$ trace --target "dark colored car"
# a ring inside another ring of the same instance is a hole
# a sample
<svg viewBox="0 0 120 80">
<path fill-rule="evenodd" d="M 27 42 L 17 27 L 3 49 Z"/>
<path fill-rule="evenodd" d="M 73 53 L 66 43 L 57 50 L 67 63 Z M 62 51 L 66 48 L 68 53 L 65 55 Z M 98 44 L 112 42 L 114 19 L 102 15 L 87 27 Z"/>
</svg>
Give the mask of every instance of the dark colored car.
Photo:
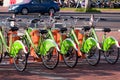
<svg viewBox="0 0 120 80">
<path fill-rule="evenodd" d="M 22 13 L 24 15 L 30 13 L 42 13 L 40 14 L 48 13 L 52 13 L 50 12 L 54 13 L 59 11 L 60 9 L 58 3 L 57 3 L 52 0 L 22 0 L 24 1 L 18 4 L 16 4 L 9 6 L 9 12 L 13 12 L 17 14 L 20 13 Z"/>
</svg>

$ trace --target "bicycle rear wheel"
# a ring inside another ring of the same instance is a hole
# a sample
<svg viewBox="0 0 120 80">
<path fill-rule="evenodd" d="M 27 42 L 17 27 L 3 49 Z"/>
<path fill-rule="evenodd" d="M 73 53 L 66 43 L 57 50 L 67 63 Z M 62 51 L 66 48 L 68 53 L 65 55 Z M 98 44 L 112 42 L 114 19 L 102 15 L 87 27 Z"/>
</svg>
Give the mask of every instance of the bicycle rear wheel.
<svg viewBox="0 0 120 80">
<path fill-rule="evenodd" d="M 119 49 L 116 45 L 112 45 L 109 49 L 108 51 L 104 52 L 104 54 L 106 61 L 110 64 L 114 64 L 118 61 L 119 55 Z"/>
<path fill-rule="evenodd" d="M 13 58 L 15 67 L 18 71 L 24 71 L 26 69 L 27 63 L 27 53 L 26 55 L 22 49 L 21 49 L 16 57 Z"/>
<path fill-rule="evenodd" d="M 94 66 L 98 64 L 100 60 L 100 51 L 97 47 L 93 47 L 89 53 L 85 54 L 87 62 L 91 65 Z"/>
<path fill-rule="evenodd" d="M 75 67 L 78 61 L 78 55 L 76 50 L 74 49 L 76 48 L 70 47 L 67 52 L 67 54 L 63 55 L 63 58 L 66 65 L 71 68 Z"/>
<path fill-rule="evenodd" d="M 57 65 L 59 61 L 59 53 L 55 47 L 52 47 L 47 53 L 47 55 L 41 55 L 41 58 L 44 66 L 49 69 L 54 69 Z"/>
</svg>

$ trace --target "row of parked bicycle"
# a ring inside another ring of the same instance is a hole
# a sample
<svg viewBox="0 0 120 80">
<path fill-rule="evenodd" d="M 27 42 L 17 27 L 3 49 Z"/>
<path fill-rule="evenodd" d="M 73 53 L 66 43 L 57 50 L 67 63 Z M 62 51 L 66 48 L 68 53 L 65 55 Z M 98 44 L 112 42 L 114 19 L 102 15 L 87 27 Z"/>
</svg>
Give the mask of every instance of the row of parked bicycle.
<svg viewBox="0 0 120 80">
<path fill-rule="evenodd" d="M 111 64 L 115 64 L 118 60 L 119 56 L 119 49 L 120 47 L 117 40 L 113 37 L 109 36 L 108 38 L 106 35 L 107 33 L 111 31 L 111 29 L 109 28 L 105 28 L 101 30 L 104 32 L 103 36 L 103 40 L 100 42 L 98 39 L 98 37 L 95 30 L 95 26 L 93 25 L 94 19 L 93 14 L 91 17 L 91 22 L 90 20 L 91 25 L 90 26 L 86 26 L 82 28 L 75 28 L 75 25 L 71 25 L 70 28 L 60 26 L 46 25 L 48 22 L 39 18 L 38 19 L 34 19 L 30 22 L 35 25 L 28 26 L 24 26 L 24 33 L 20 35 L 20 33 L 18 36 L 18 31 L 20 27 L 18 27 L 15 25 L 13 25 L 14 22 L 17 23 L 15 19 L 16 18 L 9 18 L 6 20 L 12 23 L 12 27 L 11 28 L 10 26 L 8 31 L 5 30 L 5 26 L 1 25 L 7 23 L 5 22 L 1 22 L 0 33 L 0 62 L 3 61 L 1 60 L 7 56 L 9 56 L 11 61 L 12 59 L 15 66 L 15 68 L 19 71 L 23 71 L 26 69 L 29 55 L 30 56 L 33 56 L 35 60 L 37 60 L 42 61 L 42 62 L 46 68 L 51 69 L 53 69 L 58 65 L 59 61 L 64 61 L 67 66 L 72 68 L 75 67 L 78 62 L 78 58 L 86 59 L 89 64 L 93 66 L 97 65 L 99 63 L 100 59 L 100 55 L 103 53 L 107 62 Z M 59 17 L 55 17 L 50 20 L 50 24 L 57 23 L 57 20 L 61 20 L 61 19 L 60 15 Z M 42 23 L 44 24 L 44 28 L 38 28 L 38 23 Z M 79 18 L 74 17 L 70 17 L 72 21 L 73 20 L 79 20 Z M 69 19 L 64 19 L 64 21 L 67 21 Z M 18 20 L 21 21 L 23 20 Z"/>
</svg>

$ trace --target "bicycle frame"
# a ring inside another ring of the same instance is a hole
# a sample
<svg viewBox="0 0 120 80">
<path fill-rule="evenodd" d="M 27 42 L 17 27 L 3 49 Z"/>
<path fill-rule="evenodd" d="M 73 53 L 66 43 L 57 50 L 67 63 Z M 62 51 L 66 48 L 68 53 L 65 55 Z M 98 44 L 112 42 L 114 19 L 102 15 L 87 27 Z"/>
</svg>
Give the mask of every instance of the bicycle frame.
<svg viewBox="0 0 120 80">
<path fill-rule="evenodd" d="M 119 46 L 118 41 L 113 37 L 112 36 L 106 37 L 106 31 L 103 36 L 102 43 L 102 47 L 100 48 L 104 51 L 108 51 L 111 46 L 115 44 L 118 48 Z M 92 33 L 94 38 L 98 41 L 98 38 L 96 32 L 94 28 L 91 28 L 91 33 Z"/>
<path fill-rule="evenodd" d="M 113 37 L 109 36 L 111 37 L 106 37 L 106 32 L 104 32 L 102 43 L 102 45 L 101 49 L 104 51 L 108 51 L 111 46 L 115 44 L 118 48 L 120 47 L 117 40 Z M 98 22 L 99 18 L 95 21 L 94 20 L 94 15 L 91 15 L 90 23 L 91 27 L 91 32 L 94 38 L 98 41 L 98 38 L 96 32 L 94 28 L 96 25 L 96 22 Z M 93 25 L 94 23 L 95 25 Z"/>
<path fill-rule="evenodd" d="M 23 49 L 26 54 L 27 52 L 23 44 L 20 40 L 16 40 L 15 42 L 12 42 L 12 36 L 10 36 L 10 42 L 9 40 L 10 44 L 8 47 L 5 37 L 3 36 L 3 34 L 4 36 L 3 31 L 1 28 L 0 33 L 1 43 L 3 43 L 3 45 L 4 45 L 6 50 L 9 54 L 11 57 L 16 57 L 19 51 L 19 50 Z"/>
<path fill-rule="evenodd" d="M 72 38 L 73 36 L 73 38 L 79 47 L 82 52 L 85 53 L 89 53 L 89 52 L 91 49 L 92 48 L 96 46 L 98 47 L 99 50 L 100 48 L 98 44 L 97 40 L 96 40 L 92 37 L 90 37 L 86 38 L 84 34 L 83 41 L 83 42 L 84 43 L 80 44 L 77 38 L 73 28 L 72 27 L 71 32 L 70 34 Z"/>
<path fill-rule="evenodd" d="M 75 48 L 76 52 L 77 50 L 77 48 L 74 42 L 74 40 L 73 42 L 71 38 L 67 38 L 63 40 L 62 36 L 63 36 L 61 32 L 60 39 L 60 46 L 59 44 L 60 48 L 60 53 L 63 54 L 67 54 L 68 49 L 71 47 Z M 52 34 L 52 33 L 51 32 L 51 34 Z"/>
<path fill-rule="evenodd" d="M 29 33 L 31 33 L 29 32 L 33 30 L 29 30 L 31 28 L 28 28 L 28 31 L 26 29 L 25 32 L 26 38 L 25 39 L 29 41 L 29 45 L 30 43 L 31 45 L 34 49 L 38 56 L 39 55 L 46 55 L 50 48 L 55 47 L 56 47 L 59 52 L 59 49 L 57 45 L 54 41 L 55 40 L 49 39 L 45 39 L 45 41 L 42 37 L 42 34 L 40 34 L 40 38 L 39 42 L 38 47 L 35 47 L 34 43 L 33 43 Z M 30 51 L 30 45 L 28 46 L 29 48 L 29 53 Z M 49 31 L 48 32 L 49 34 Z M 51 36 L 51 35 L 50 34 L 50 36 Z"/>
</svg>

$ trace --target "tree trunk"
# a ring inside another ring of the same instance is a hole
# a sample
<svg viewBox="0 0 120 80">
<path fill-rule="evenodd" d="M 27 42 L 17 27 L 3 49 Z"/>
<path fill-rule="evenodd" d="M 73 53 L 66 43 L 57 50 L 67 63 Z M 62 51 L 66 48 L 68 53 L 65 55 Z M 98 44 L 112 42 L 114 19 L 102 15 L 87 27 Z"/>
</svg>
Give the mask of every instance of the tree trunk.
<svg viewBox="0 0 120 80">
<path fill-rule="evenodd" d="M 90 0 L 85 0 L 85 7 L 86 9 L 90 8 Z"/>
</svg>

